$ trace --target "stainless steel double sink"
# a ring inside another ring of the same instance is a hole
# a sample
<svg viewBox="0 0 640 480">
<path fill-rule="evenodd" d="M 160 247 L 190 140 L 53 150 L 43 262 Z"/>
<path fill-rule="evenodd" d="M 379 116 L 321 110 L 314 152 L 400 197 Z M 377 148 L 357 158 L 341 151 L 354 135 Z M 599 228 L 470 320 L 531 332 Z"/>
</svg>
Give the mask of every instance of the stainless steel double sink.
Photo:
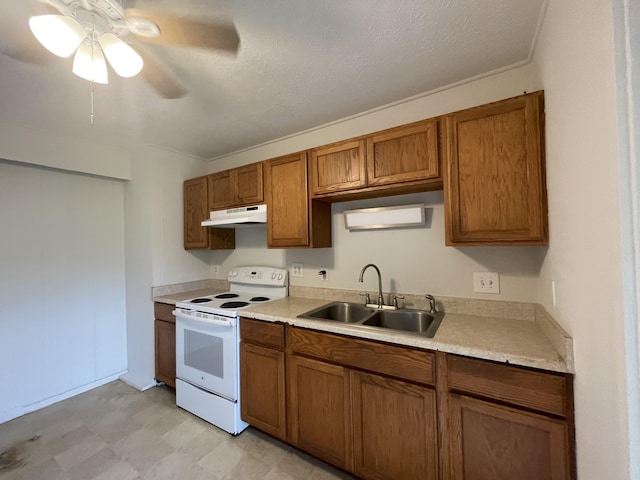
<svg viewBox="0 0 640 480">
<path fill-rule="evenodd" d="M 429 338 L 433 338 L 444 316 L 443 312 L 430 313 L 424 310 L 406 309 L 402 308 L 396 309 L 380 309 L 356 303 L 344 302 L 332 302 L 299 315 L 298 318 L 330 321 L 365 327 L 371 327 L 413 333 Z"/>
</svg>

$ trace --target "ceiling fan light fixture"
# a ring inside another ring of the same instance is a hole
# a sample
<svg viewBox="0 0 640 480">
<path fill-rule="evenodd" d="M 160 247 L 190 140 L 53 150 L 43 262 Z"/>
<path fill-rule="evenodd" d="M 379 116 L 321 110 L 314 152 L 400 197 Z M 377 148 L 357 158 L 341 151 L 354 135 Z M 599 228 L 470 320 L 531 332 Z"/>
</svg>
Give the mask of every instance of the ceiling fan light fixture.
<svg viewBox="0 0 640 480">
<path fill-rule="evenodd" d="M 36 38 L 47 50 L 56 55 L 65 58 L 71 55 L 80 45 L 83 40 L 86 36 L 86 30 L 78 21 L 71 17 L 60 15 L 41 15 L 29 18 L 29 25 L 32 32 Z"/>
<path fill-rule="evenodd" d="M 115 35 L 111 33 L 105 33 L 100 37 L 99 42 L 102 47 L 104 54 L 117 74 L 122 77 L 132 77 L 138 74 L 143 69 L 143 60 L 137 52 L 127 44 Z"/>
<path fill-rule="evenodd" d="M 97 45 L 93 46 L 89 44 L 83 43 L 78 48 L 75 55 L 73 65 L 73 73 L 78 76 L 92 82 L 104 84 L 108 84 L 108 76 L 105 58 L 99 46 Z"/>
</svg>

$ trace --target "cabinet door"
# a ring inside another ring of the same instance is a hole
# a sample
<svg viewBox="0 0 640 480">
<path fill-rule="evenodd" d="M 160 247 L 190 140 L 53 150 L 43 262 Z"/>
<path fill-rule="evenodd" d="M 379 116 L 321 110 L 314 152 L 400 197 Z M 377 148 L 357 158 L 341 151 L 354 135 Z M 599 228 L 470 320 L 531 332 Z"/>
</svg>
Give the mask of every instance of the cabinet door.
<svg viewBox="0 0 640 480">
<path fill-rule="evenodd" d="M 312 194 L 328 193 L 342 191 L 366 186 L 366 148 L 364 140 L 350 140 L 329 145 L 311 150 L 309 183 Z"/>
<path fill-rule="evenodd" d="M 155 377 L 157 381 L 163 382 L 167 385 L 175 388 L 176 366 L 176 344 L 175 323 L 155 319 Z"/>
<path fill-rule="evenodd" d="M 364 478 L 387 479 L 392 480 L 437 479 L 436 396 L 434 390 L 380 376 L 351 371 L 354 436 L 354 473 Z"/>
<path fill-rule="evenodd" d="M 338 467 L 351 470 L 352 466 L 352 447 L 350 403 L 349 396 L 350 389 L 348 371 L 342 367 L 289 354 L 287 361 L 287 380 L 289 439 L 290 443 Z"/>
<path fill-rule="evenodd" d="M 209 217 L 208 199 L 208 177 L 198 177 L 184 182 L 184 196 L 183 200 L 184 210 L 184 249 L 235 249 L 235 229 L 202 227 L 201 222 Z"/>
<path fill-rule="evenodd" d="M 281 440 L 286 440 L 285 368 L 285 356 L 284 352 L 269 348 L 262 347 L 242 342 L 240 346 L 240 380 L 241 416 L 244 421 L 261 430 Z"/>
<path fill-rule="evenodd" d="M 262 163 L 255 163 L 253 164 L 237 168 L 233 170 L 235 193 L 235 202 L 237 206 L 242 206 L 264 202 L 263 185 L 263 167 Z"/>
<path fill-rule="evenodd" d="M 268 247 L 290 247 L 309 246 L 310 242 L 309 229 L 309 202 L 307 186 L 307 165 L 306 152 L 268 160 L 265 166 L 265 174 L 267 194 L 267 212 L 268 220 L 267 225 Z"/>
<path fill-rule="evenodd" d="M 566 480 L 571 479 L 568 456 L 569 449 L 568 429 L 565 421 L 526 412 L 459 395 L 450 395 L 451 465 L 454 480 Z"/>
<path fill-rule="evenodd" d="M 207 204 L 207 177 L 199 177 L 184 182 L 184 243 L 184 249 L 205 249 L 209 247 L 209 233 L 207 227 L 202 227 L 200 223 L 209 217 L 209 212 Z"/>
<path fill-rule="evenodd" d="M 382 185 L 439 178 L 438 131 L 438 119 L 432 119 L 383 131 L 368 137 L 367 142 L 367 158 L 368 186 Z"/>
<path fill-rule="evenodd" d="M 541 91 L 533 94 L 518 97 L 452 114 L 446 117 L 446 148 L 445 203 L 446 245 L 548 245 L 547 218 L 547 209 L 542 132 L 543 97 Z"/>
<path fill-rule="evenodd" d="M 208 202 L 209 210 L 212 210 L 228 208 L 234 205 L 234 193 L 231 170 L 224 171 L 215 173 L 208 176 L 208 186 L 209 190 L 208 195 Z"/>
</svg>

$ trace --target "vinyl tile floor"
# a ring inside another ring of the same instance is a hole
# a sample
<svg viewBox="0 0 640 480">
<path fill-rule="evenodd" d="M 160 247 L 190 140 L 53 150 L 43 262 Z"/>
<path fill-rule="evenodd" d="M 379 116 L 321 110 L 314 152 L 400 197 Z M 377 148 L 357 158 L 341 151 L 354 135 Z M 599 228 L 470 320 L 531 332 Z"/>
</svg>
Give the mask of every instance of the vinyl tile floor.
<svg viewBox="0 0 640 480">
<path fill-rule="evenodd" d="M 313 480 L 348 479 L 355 478 L 250 427 L 238 436 L 233 436 L 175 406 L 175 391 L 162 386 L 141 392 L 120 381 L 116 381 L 0 425 L 0 480 L 154 480 L 158 479 L 209 480 L 245 479 L 286 480 L 296 479 Z"/>
</svg>

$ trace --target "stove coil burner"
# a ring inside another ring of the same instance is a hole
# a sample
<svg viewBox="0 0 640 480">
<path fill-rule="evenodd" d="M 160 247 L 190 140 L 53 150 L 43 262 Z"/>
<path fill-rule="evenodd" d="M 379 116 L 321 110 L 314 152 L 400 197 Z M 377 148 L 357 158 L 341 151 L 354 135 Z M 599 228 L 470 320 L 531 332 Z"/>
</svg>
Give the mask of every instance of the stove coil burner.
<svg viewBox="0 0 640 480">
<path fill-rule="evenodd" d="M 211 301 L 211 299 L 209 298 L 197 298 L 192 300 L 188 303 L 195 303 L 197 304 L 202 303 L 206 303 Z"/>
<path fill-rule="evenodd" d="M 235 293 L 223 293 L 221 294 L 217 295 L 213 298 L 219 299 L 222 299 L 237 298 L 239 295 Z"/>
<path fill-rule="evenodd" d="M 253 297 L 249 300 L 252 302 L 262 302 L 270 300 L 270 298 L 269 297 L 259 296 L 255 296 L 257 297 Z"/>
<path fill-rule="evenodd" d="M 243 301 L 229 301 L 231 302 L 226 302 L 220 305 L 220 308 L 238 308 L 247 306 L 250 303 Z"/>
</svg>

